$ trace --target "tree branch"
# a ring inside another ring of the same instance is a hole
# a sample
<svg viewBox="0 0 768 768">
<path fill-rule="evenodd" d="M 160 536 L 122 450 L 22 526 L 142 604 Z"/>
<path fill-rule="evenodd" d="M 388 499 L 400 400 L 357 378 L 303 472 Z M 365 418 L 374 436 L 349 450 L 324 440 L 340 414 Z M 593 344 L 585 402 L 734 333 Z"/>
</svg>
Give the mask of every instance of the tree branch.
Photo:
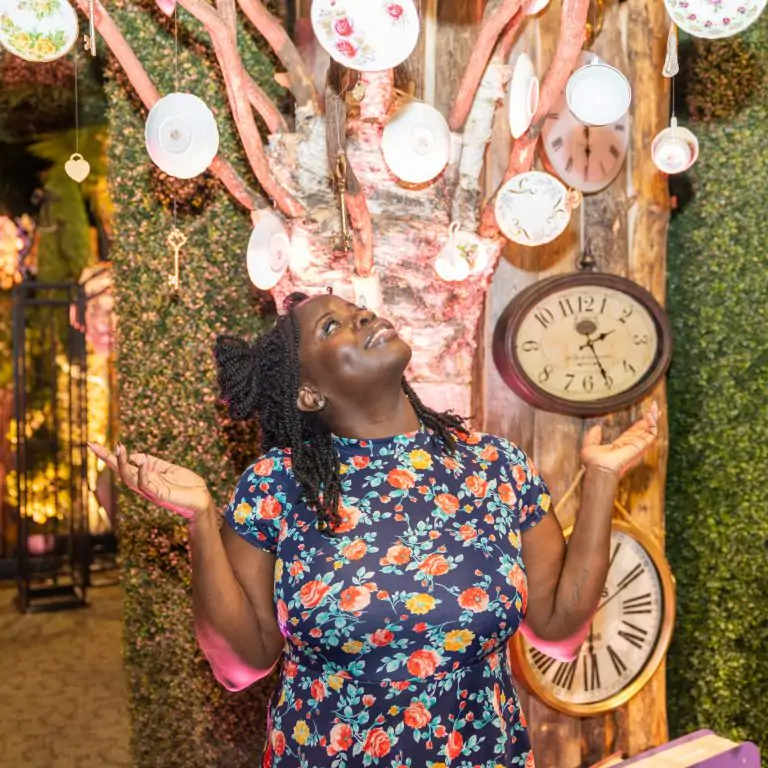
<svg viewBox="0 0 768 768">
<path fill-rule="evenodd" d="M 485 10 L 485 18 L 468 61 L 467 67 L 454 99 L 448 123 L 452 131 L 459 131 L 467 119 L 477 91 L 488 63 L 500 36 L 522 5 L 526 6 L 529 0 L 501 0 L 489 0 Z"/>
<path fill-rule="evenodd" d="M 290 81 L 290 89 L 296 101 L 298 107 L 311 108 L 312 113 L 317 114 L 319 110 L 318 99 L 311 75 L 297 49 L 279 20 L 267 10 L 259 0 L 238 0 L 240 6 L 248 19 L 267 42 L 274 51 L 280 61 L 287 69 Z"/>
<path fill-rule="evenodd" d="M 531 128 L 521 137 L 513 142 L 502 185 L 515 176 L 530 170 L 543 123 L 556 101 L 560 97 L 573 70 L 585 39 L 589 0 L 563 0 L 560 34 L 554 57 L 542 81 L 538 107 L 533 119 Z M 480 232 L 483 237 L 492 237 L 498 235 L 498 225 L 495 218 L 495 202 L 498 188 L 486 205 L 482 215 Z"/>
<path fill-rule="evenodd" d="M 98 0 L 96 0 L 94 24 L 127 76 L 138 96 L 147 109 L 151 109 L 160 97 L 159 93 L 134 52 L 115 23 Z M 262 202 L 257 192 L 251 189 L 227 161 L 217 156 L 209 166 L 209 170 L 218 177 L 233 197 L 248 210 L 253 210 L 259 207 Z M 89 12 L 89 0 L 77 0 L 78 7 L 87 16 Z"/>
<path fill-rule="evenodd" d="M 216 56 L 222 72 L 231 109 L 246 155 L 253 171 L 265 191 L 274 201 L 279 209 L 290 218 L 300 217 L 305 211 L 303 205 L 280 185 L 269 166 L 248 97 L 248 77 L 226 22 L 213 7 L 204 0 L 179 0 L 182 6 L 205 26 L 211 38 Z"/>
</svg>

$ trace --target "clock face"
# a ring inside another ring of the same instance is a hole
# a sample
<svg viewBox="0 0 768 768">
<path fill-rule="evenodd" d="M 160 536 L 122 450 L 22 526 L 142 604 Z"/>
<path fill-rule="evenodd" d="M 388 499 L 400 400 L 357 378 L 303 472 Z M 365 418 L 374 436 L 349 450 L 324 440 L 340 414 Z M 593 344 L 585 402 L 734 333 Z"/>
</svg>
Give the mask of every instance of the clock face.
<svg viewBox="0 0 768 768">
<path fill-rule="evenodd" d="M 627 523 L 614 521 L 611 539 L 611 560 L 605 587 L 588 634 L 575 660 L 559 661 L 539 651 L 518 633 L 513 639 L 510 649 L 514 672 L 530 690 L 551 706 L 573 715 L 586 716 L 608 711 L 619 706 L 641 689 L 655 671 L 669 645 L 674 617 L 674 592 L 672 579 L 665 560 L 653 543 Z"/>
<path fill-rule="evenodd" d="M 570 112 L 563 92 L 545 121 L 542 130 L 542 146 L 552 171 L 568 185 L 585 193 L 598 192 L 612 182 L 623 166 L 629 144 L 629 119 L 627 115 L 613 125 L 595 127 L 582 125 Z M 577 68 L 594 60 L 594 54 L 582 52 Z"/>
<path fill-rule="evenodd" d="M 568 287 L 545 296 L 533 305 L 522 318 L 515 339 L 515 354 L 522 370 L 529 380 L 546 393 L 571 402 L 591 402 L 620 394 L 637 385 L 649 372 L 657 358 L 659 345 L 658 330 L 653 317 L 642 303 L 632 296 L 610 287 L 586 284 Z"/>
</svg>

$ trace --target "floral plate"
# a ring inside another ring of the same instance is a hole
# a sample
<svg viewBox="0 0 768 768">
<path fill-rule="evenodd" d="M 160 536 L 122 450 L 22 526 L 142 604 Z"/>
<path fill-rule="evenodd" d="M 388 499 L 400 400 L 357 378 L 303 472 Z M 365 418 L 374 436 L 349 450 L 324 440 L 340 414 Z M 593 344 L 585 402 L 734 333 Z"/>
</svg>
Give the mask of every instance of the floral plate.
<svg viewBox="0 0 768 768">
<path fill-rule="evenodd" d="M 728 37 L 741 33 L 756 20 L 764 10 L 767 0 L 665 0 L 666 10 L 676 25 L 694 37 L 713 39 Z"/>
<path fill-rule="evenodd" d="M 67 54 L 76 42 L 79 32 L 76 12 L 66 0 L 0 0 L 0 44 L 9 52 L 25 60 L 35 62 L 49 62 L 62 57 Z"/>
<path fill-rule="evenodd" d="M 311 22 L 316 36 L 322 46 L 334 60 L 349 68 L 360 71 L 380 71 L 392 68 L 406 60 L 415 47 L 419 33 L 419 18 L 413 0 L 313 0 L 311 11 Z"/>
<path fill-rule="evenodd" d="M 558 237 L 566 228 L 570 220 L 570 209 L 567 189 L 557 178 L 545 173 L 533 171 L 513 176 L 501 189 L 496 200 L 495 209 L 497 223 L 507 239 L 526 246 L 537 246 L 550 242 Z"/>
</svg>

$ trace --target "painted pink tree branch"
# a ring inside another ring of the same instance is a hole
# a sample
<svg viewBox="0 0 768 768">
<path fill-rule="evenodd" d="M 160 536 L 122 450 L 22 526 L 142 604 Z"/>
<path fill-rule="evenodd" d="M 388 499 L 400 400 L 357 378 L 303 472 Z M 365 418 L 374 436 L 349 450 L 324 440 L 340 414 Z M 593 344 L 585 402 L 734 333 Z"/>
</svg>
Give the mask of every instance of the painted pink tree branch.
<svg viewBox="0 0 768 768">
<path fill-rule="evenodd" d="M 143 66 L 115 23 L 98 0 L 96 0 L 94 24 L 115 57 L 122 67 L 138 96 L 147 109 L 151 109 L 161 96 Z M 260 206 L 261 201 L 257 192 L 249 188 L 247 184 L 227 161 L 217 156 L 208 168 L 219 179 L 234 198 L 248 210 L 254 210 Z M 89 10 L 89 0 L 77 0 L 78 7 L 87 17 Z"/>
<path fill-rule="evenodd" d="M 230 106 L 246 156 L 253 171 L 265 191 L 283 213 L 290 218 L 297 218 L 304 214 L 304 208 L 298 200 L 279 184 L 267 161 L 262 142 L 247 94 L 248 77 L 225 19 L 204 0 L 181 0 L 180 4 L 204 26 L 210 35 L 216 56 L 223 75 Z"/>
<path fill-rule="evenodd" d="M 521 7 L 527 5 L 530 0 L 503 0 L 499 5 L 498 0 L 489 0 L 485 10 L 485 17 L 452 105 L 448 122 L 452 131 L 459 131 L 465 123 L 484 73 L 499 39 L 507 26 Z"/>
<path fill-rule="evenodd" d="M 290 88 L 298 107 L 310 107 L 315 114 L 319 111 L 317 95 L 310 72 L 294 44 L 279 19 L 269 12 L 259 0 L 238 0 L 240 6 L 251 23 L 265 39 L 288 72 Z"/>
<path fill-rule="evenodd" d="M 574 68 L 585 39 L 589 0 L 563 0 L 560 34 L 555 53 L 541 84 L 539 103 L 530 128 L 523 136 L 513 142 L 502 184 L 516 175 L 530 170 L 533 165 L 535 151 L 541 131 L 541 126 L 562 92 Z M 484 237 L 495 237 L 499 232 L 494 209 L 498 188 L 485 207 L 481 219 L 480 234 Z"/>
</svg>

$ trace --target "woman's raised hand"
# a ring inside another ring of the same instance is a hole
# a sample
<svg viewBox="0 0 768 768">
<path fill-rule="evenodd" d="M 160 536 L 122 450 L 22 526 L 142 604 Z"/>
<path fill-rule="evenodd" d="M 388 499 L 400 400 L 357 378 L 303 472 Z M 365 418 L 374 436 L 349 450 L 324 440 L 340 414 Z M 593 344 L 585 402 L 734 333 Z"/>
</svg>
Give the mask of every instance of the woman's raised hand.
<svg viewBox="0 0 768 768">
<path fill-rule="evenodd" d="M 175 465 L 145 453 L 128 454 L 124 446 L 119 442 L 114 454 L 101 445 L 89 442 L 88 445 L 95 455 L 108 465 L 130 489 L 157 505 L 176 513 L 190 520 L 213 509 L 213 501 L 204 480 L 192 471 Z"/>
</svg>

